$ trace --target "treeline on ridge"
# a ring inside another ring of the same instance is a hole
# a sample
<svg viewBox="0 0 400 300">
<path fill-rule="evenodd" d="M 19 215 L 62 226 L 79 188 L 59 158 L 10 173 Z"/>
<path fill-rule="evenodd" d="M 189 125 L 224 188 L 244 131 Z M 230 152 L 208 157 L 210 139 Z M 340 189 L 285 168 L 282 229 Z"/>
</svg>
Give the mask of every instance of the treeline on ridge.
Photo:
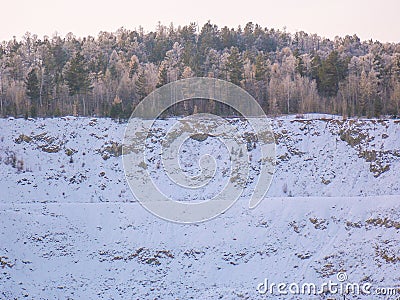
<svg viewBox="0 0 400 300">
<path fill-rule="evenodd" d="M 143 27 L 133 31 L 121 28 L 114 33 L 102 32 L 96 37 L 91 36 L 79 38 L 70 33 L 64 37 L 56 36 L 40 38 L 34 34 L 26 33 L 21 40 L 14 39 L 0 44 L 0 116 L 46 117 L 67 115 L 129 117 L 136 104 L 156 88 L 173 81 L 196 76 L 224 79 L 242 87 L 256 99 L 267 113 L 271 115 L 316 112 L 354 116 L 378 117 L 382 115 L 400 116 L 400 44 L 375 41 L 362 41 L 355 35 L 328 39 L 301 31 L 293 34 L 284 31 L 265 28 L 250 22 L 243 28 L 219 28 L 208 21 L 200 28 L 194 23 L 179 27 L 159 25 L 155 31 L 144 32 Z M 199 108 L 194 100 L 183 103 L 173 109 L 173 114 L 190 114 L 200 110 L 212 113 L 227 114 L 231 111 L 212 101 L 203 101 Z"/>
</svg>

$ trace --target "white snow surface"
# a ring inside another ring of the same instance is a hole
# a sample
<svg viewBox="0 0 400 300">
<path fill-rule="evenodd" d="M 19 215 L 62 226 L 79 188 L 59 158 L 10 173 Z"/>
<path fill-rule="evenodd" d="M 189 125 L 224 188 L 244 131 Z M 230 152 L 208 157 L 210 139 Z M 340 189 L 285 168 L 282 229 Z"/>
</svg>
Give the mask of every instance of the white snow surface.
<svg viewBox="0 0 400 300">
<path fill-rule="evenodd" d="M 374 287 L 400 287 L 400 178 L 399 174 L 400 152 L 400 122 L 393 120 L 346 120 L 326 115 L 283 116 L 271 120 L 276 142 L 276 171 L 266 198 L 253 210 L 249 209 L 247 200 L 252 182 L 236 204 L 221 216 L 200 224 L 182 225 L 161 220 L 144 209 L 133 196 L 125 181 L 120 150 L 126 124 L 103 118 L 82 118 L 68 117 L 49 119 L 0 119 L 0 299 L 267 299 L 273 296 L 258 294 L 256 287 L 266 278 L 271 282 L 312 282 L 318 284 L 336 279 L 337 272 L 346 272 L 349 282 L 370 282 Z M 220 163 L 224 165 L 227 159 L 219 144 L 209 137 L 204 141 L 188 141 L 181 156 L 183 169 L 190 174 L 196 174 L 199 147 L 210 153 L 220 153 Z M 165 186 L 165 179 L 156 164 L 155 151 L 147 158 L 154 180 Z M 274 296 L 273 299 L 329 299 L 330 295 L 308 296 Z M 176 119 L 159 120 L 154 127 L 162 134 Z M 214 188 L 199 195 L 182 195 L 183 200 L 199 200 L 215 193 Z M 252 130 L 240 120 L 231 120 L 241 134 L 245 135 Z M 159 149 L 161 137 L 155 135 L 147 142 L 148 149 Z M 381 296 L 359 295 L 349 299 L 388 299 Z M 257 177 L 255 168 L 250 175 Z"/>
</svg>

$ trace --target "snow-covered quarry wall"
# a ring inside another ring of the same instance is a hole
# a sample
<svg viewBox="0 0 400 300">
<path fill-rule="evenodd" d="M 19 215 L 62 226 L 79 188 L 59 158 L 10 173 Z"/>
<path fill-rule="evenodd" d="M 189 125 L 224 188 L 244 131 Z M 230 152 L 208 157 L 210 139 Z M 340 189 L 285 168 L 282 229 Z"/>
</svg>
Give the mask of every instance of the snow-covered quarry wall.
<svg viewBox="0 0 400 300">
<path fill-rule="evenodd" d="M 255 210 L 249 210 L 247 201 L 239 201 L 223 214 L 207 222 L 185 225 L 165 221 L 148 212 L 134 199 L 125 181 L 121 156 L 121 146 L 125 126 L 109 119 L 70 117 L 40 120 L 0 119 L 0 299 L 271 299 L 271 294 L 260 294 L 257 287 L 264 283 L 313 283 L 319 287 L 330 280 L 371 285 L 370 294 L 332 295 L 327 292 L 317 295 L 277 295 L 275 290 L 274 299 L 393 299 L 377 295 L 377 288 L 400 288 L 399 196 L 400 122 L 395 120 L 342 120 L 326 116 L 307 116 L 301 119 L 291 116 L 273 119 L 277 160 L 276 171 L 268 195 Z M 191 175 L 196 173 L 196 157 L 201 146 L 223 163 L 230 158 L 220 152 L 213 138 L 198 137 L 187 142 L 182 150 L 182 168 Z M 160 136 L 175 120 L 160 120 L 147 144 L 149 151 L 148 165 L 154 179 L 166 184 L 153 155 L 160 146 Z M 238 120 L 230 120 L 244 137 L 251 137 L 245 124 Z"/>
<path fill-rule="evenodd" d="M 0 188 L 8 196 L 2 201 L 19 203 L 34 202 L 130 202 L 135 201 L 125 181 L 121 159 L 121 145 L 126 124 L 100 118 L 83 118 L 65 117 L 44 120 L 0 119 Z M 400 194 L 400 177 L 398 171 L 400 164 L 400 122 L 395 120 L 342 120 L 326 116 L 311 117 L 299 119 L 292 116 L 273 119 L 273 129 L 275 134 L 277 163 L 276 171 L 267 196 L 273 197 L 322 196 L 363 196 Z M 197 153 L 197 147 L 208 147 L 211 154 L 214 150 L 212 141 L 206 140 L 189 146 L 189 152 Z M 172 124 L 173 120 L 164 120 L 157 123 L 161 131 Z M 154 147 L 160 140 L 150 140 L 150 147 Z M 248 129 L 242 126 L 242 133 L 245 137 Z M 193 157 L 186 155 L 189 162 Z"/>
</svg>

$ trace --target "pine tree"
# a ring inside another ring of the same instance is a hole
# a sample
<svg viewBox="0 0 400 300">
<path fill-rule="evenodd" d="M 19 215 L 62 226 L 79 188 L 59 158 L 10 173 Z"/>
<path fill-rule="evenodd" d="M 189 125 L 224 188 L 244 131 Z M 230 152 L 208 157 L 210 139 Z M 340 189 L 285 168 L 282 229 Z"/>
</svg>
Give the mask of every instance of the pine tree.
<svg viewBox="0 0 400 300">
<path fill-rule="evenodd" d="M 240 85 L 240 83 L 243 78 L 243 62 L 240 55 L 239 51 L 237 47 L 232 47 L 230 53 L 230 54 L 227 59 L 227 69 L 229 77 L 229 81 L 233 83 L 233 84 Z"/>
<path fill-rule="evenodd" d="M 268 66 L 266 60 L 266 59 L 262 53 L 259 53 L 256 58 L 255 65 L 255 78 L 257 81 L 266 80 L 268 76 Z"/>
<path fill-rule="evenodd" d="M 147 96 L 146 85 L 146 77 L 144 69 L 140 70 L 138 78 L 136 81 L 135 86 L 136 84 L 136 91 L 139 97 L 139 100 L 141 100 Z"/>
<path fill-rule="evenodd" d="M 65 73 L 65 79 L 69 88 L 69 92 L 71 96 L 87 92 L 91 87 L 91 82 L 89 77 L 89 73 L 85 65 L 84 57 L 82 56 L 80 52 L 77 52 L 75 56 L 71 59 L 69 67 Z"/>
<path fill-rule="evenodd" d="M 114 119 L 118 119 L 122 116 L 123 112 L 122 106 L 122 102 L 118 95 L 114 98 L 114 100 L 111 107 L 110 113 L 110 117 Z"/>
<path fill-rule="evenodd" d="M 86 94 L 91 88 L 91 81 L 89 77 L 89 73 L 85 65 L 84 57 L 82 56 L 80 52 L 77 52 L 75 56 L 71 60 L 69 67 L 65 73 L 65 79 L 67 83 L 69 89 L 69 93 L 71 96 L 78 95 L 82 95 L 83 111 L 83 115 L 86 115 L 86 103 L 85 98 Z M 77 100 L 75 100 L 74 107 L 78 106 Z"/>
<path fill-rule="evenodd" d="M 317 54 L 315 54 L 312 59 L 311 62 L 311 78 L 315 80 L 317 84 L 317 88 L 320 84 L 320 71 L 322 64 L 320 56 Z"/>
<path fill-rule="evenodd" d="M 319 68 L 317 70 L 317 83 L 318 91 L 322 96 L 331 97 L 335 97 L 339 89 L 339 82 L 344 79 L 347 72 L 347 63 L 340 60 L 338 52 L 334 50 L 329 55 L 326 60 L 322 61 Z"/>
<path fill-rule="evenodd" d="M 296 69 L 297 73 L 298 73 L 302 76 L 306 75 L 305 74 L 306 69 L 304 63 L 304 62 L 300 54 L 298 49 L 296 49 L 293 53 L 293 54 L 296 59 Z M 297 36 L 297 33 L 296 34 Z"/>
<path fill-rule="evenodd" d="M 28 75 L 26 79 L 26 92 L 27 96 L 31 99 L 30 112 L 30 113 L 32 117 L 36 117 L 37 115 L 38 106 L 40 95 L 40 87 L 38 78 L 35 69 L 32 69 L 28 74 Z"/>
<path fill-rule="evenodd" d="M 165 62 L 166 61 L 163 61 L 160 66 L 159 69 L 158 77 L 157 88 L 162 86 L 168 83 L 168 73 L 167 66 Z"/>
</svg>

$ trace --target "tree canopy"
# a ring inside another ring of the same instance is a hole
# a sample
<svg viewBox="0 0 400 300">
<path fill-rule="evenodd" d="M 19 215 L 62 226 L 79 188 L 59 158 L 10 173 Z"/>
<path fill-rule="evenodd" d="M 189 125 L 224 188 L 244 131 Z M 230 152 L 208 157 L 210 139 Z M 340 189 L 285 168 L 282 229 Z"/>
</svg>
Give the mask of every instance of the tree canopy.
<svg viewBox="0 0 400 300">
<path fill-rule="evenodd" d="M 233 28 L 221 27 L 208 22 L 202 26 L 192 23 L 182 27 L 158 25 L 155 31 L 131 30 L 121 28 L 115 32 L 100 32 L 97 37 L 77 37 L 70 33 L 63 37 L 57 35 L 41 38 L 28 32 L 19 40 L 3 41 L 0 45 L 0 116 L 49 116 L 70 114 L 108 116 L 128 116 L 137 103 L 156 88 L 175 80 L 195 76 L 213 77 L 227 80 L 247 90 L 269 114 L 318 112 L 357 116 L 400 115 L 400 44 L 375 41 L 362 41 L 355 35 L 328 39 L 301 31 L 292 34 L 285 31 L 265 28 L 250 22 L 243 27 Z M 219 104 L 208 101 L 198 105 L 187 103 L 170 111 L 179 114 L 191 113 L 195 109 L 207 112 L 232 113 Z"/>
</svg>

